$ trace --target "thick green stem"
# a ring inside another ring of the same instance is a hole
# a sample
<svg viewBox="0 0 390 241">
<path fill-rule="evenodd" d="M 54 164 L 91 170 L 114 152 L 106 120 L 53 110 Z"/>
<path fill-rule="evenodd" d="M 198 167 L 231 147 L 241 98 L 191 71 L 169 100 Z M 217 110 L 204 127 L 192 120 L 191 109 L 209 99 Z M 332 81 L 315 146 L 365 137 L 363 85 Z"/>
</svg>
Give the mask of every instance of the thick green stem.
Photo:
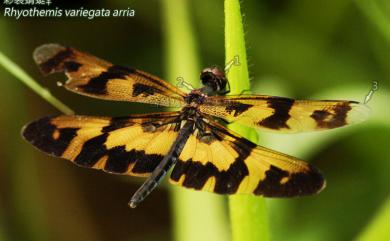
<svg viewBox="0 0 390 241">
<path fill-rule="evenodd" d="M 230 61 L 236 56 L 238 56 L 240 64 L 238 67 L 232 67 L 229 71 L 227 76 L 231 87 L 231 94 L 239 94 L 250 89 L 250 85 L 247 61 L 243 26 L 239 0 L 225 0 L 225 40 L 226 62 Z M 231 225 L 233 241 L 269 240 L 267 214 L 265 200 L 260 197 L 256 197 L 248 195 L 236 195 L 229 198 L 230 215 L 231 219 Z M 256 143 L 257 137 L 255 131 L 241 126 L 231 125 L 230 128 Z"/>
<path fill-rule="evenodd" d="M 67 106 L 59 100 L 52 95 L 49 90 L 46 89 L 40 85 L 21 68 L 1 52 L 0 53 L 0 65 L 1 65 L 19 80 L 21 81 L 29 87 L 36 93 L 59 110 L 64 113 L 67 114 L 73 114 L 74 112 Z"/>
<path fill-rule="evenodd" d="M 172 203 L 174 234 L 175 240 L 181 241 L 198 240 L 203 240 L 224 241 L 228 239 L 228 231 L 224 207 L 223 197 L 212 194 L 187 190 L 183 188 L 174 187 L 171 189 L 172 199 Z M 163 0 L 163 22 L 165 38 L 166 61 L 166 77 L 173 85 L 177 84 L 176 78 L 181 77 L 193 86 L 198 86 L 199 72 L 199 64 L 196 44 L 193 27 L 190 20 L 188 2 L 185 0 Z"/>
<path fill-rule="evenodd" d="M 388 240 L 390 236 L 389 222 L 390 218 L 390 198 L 389 196 L 383 206 L 378 211 L 374 218 L 358 237 L 355 241 L 367 241 L 371 240 L 382 241 Z"/>
</svg>

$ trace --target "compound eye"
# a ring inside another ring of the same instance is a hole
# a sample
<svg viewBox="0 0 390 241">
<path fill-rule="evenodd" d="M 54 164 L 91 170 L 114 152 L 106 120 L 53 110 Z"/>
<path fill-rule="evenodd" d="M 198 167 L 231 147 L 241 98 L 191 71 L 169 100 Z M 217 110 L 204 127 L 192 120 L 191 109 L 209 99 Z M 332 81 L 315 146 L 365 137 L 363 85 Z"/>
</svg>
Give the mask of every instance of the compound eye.
<svg viewBox="0 0 390 241">
<path fill-rule="evenodd" d="M 214 94 L 223 92 L 226 88 L 227 82 L 227 80 L 223 71 L 216 67 L 210 67 L 212 68 L 207 68 L 203 69 L 200 75 L 200 79 L 202 80 L 202 84 L 207 88 L 208 95 L 209 94 L 215 93 Z"/>
<path fill-rule="evenodd" d="M 209 72 L 202 72 L 200 77 L 202 81 L 203 86 L 204 85 L 208 85 L 210 83 L 214 82 L 216 77 L 213 73 Z"/>
<path fill-rule="evenodd" d="M 201 80 L 203 85 L 209 87 L 209 89 L 213 92 L 218 92 L 222 91 L 226 88 L 227 82 L 224 72 L 219 69 L 216 67 L 212 67 L 210 68 L 206 68 L 202 70 L 200 77 Z"/>
</svg>

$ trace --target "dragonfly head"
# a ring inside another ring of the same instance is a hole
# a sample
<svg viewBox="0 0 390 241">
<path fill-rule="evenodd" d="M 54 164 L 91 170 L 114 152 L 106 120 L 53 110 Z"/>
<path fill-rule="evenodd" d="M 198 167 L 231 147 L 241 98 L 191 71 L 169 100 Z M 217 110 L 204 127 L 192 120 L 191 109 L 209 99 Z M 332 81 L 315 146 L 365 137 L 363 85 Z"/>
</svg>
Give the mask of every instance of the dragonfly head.
<svg viewBox="0 0 390 241">
<path fill-rule="evenodd" d="M 228 84 L 228 81 L 226 77 L 224 72 L 217 67 L 213 66 L 215 67 L 211 67 L 205 68 L 201 71 L 200 78 L 204 86 L 203 91 L 204 92 L 209 95 L 213 95 L 217 94 L 226 93 L 226 88 Z"/>
</svg>

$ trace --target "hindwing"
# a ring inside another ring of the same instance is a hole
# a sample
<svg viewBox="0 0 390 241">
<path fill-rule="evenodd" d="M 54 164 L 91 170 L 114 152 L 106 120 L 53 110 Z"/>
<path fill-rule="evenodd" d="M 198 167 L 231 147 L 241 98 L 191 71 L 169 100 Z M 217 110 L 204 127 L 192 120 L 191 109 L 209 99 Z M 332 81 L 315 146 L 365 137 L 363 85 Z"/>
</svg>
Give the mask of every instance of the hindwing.
<svg viewBox="0 0 390 241">
<path fill-rule="evenodd" d="M 179 123 L 175 121 L 178 116 L 178 112 L 167 112 L 165 113 L 159 113 L 116 118 L 104 117 L 80 116 L 70 116 L 66 115 L 51 117 L 46 117 L 32 122 L 26 125 L 22 130 L 22 134 L 26 140 L 42 151 L 48 154 L 69 160 L 80 166 L 104 170 L 111 173 L 132 175 L 135 176 L 145 176 L 149 175 L 168 152 L 172 144 L 176 138 Z"/>
<path fill-rule="evenodd" d="M 307 195 L 317 193 L 323 189 L 325 182 L 319 170 L 307 163 L 294 157 L 271 150 L 257 145 L 227 129 L 218 123 L 209 120 L 205 122 L 206 128 L 206 135 L 200 136 L 195 134 L 190 137 L 183 150 L 176 165 L 173 170 L 170 179 L 172 183 L 196 190 L 208 191 L 221 194 L 238 194 L 243 193 L 259 195 L 270 197 L 289 197 Z"/>
</svg>

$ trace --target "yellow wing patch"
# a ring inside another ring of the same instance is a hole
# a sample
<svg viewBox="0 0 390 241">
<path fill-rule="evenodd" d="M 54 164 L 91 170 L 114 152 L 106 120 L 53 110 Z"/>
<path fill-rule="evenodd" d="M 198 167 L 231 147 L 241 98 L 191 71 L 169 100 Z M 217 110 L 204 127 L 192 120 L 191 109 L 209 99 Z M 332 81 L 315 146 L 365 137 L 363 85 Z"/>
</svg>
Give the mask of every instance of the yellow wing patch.
<svg viewBox="0 0 390 241">
<path fill-rule="evenodd" d="M 253 127 L 274 131 L 289 133 L 319 130 L 331 129 L 360 122 L 368 118 L 371 110 L 365 105 L 357 102 L 351 101 L 323 100 L 297 100 L 280 97 L 250 95 L 252 96 L 212 96 L 207 98 L 204 104 L 200 106 L 201 112 L 224 119 L 230 122 L 236 121 L 247 125 Z"/>
<path fill-rule="evenodd" d="M 88 54 L 72 48 L 63 46 L 56 44 L 46 44 L 37 48 L 34 52 L 34 59 L 43 73 L 48 74 L 56 72 L 65 72 L 68 78 L 65 87 L 70 90 L 80 94 L 102 99 L 124 101 L 138 102 L 175 107 L 182 107 L 185 103 L 183 99 L 185 95 L 181 90 L 157 77 L 142 71 L 132 68 L 115 65 Z"/>
<path fill-rule="evenodd" d="M 145 176 L 149 175 L 168 152 L 170 147 L 176 138 L 177 134 L 175 118 L 178 118 L 178 113 L 174 112 L 162 113 L 116 118 L 81 116 L 66 116 L 48 117 L 37 120 L 25 126 L 22 133 L 25 139 L 39 149 L 49 154 L 69 160 L 80 166 L 104 170 L 111 173 L 132 175 L 137 176 Z"/>
</svg>

